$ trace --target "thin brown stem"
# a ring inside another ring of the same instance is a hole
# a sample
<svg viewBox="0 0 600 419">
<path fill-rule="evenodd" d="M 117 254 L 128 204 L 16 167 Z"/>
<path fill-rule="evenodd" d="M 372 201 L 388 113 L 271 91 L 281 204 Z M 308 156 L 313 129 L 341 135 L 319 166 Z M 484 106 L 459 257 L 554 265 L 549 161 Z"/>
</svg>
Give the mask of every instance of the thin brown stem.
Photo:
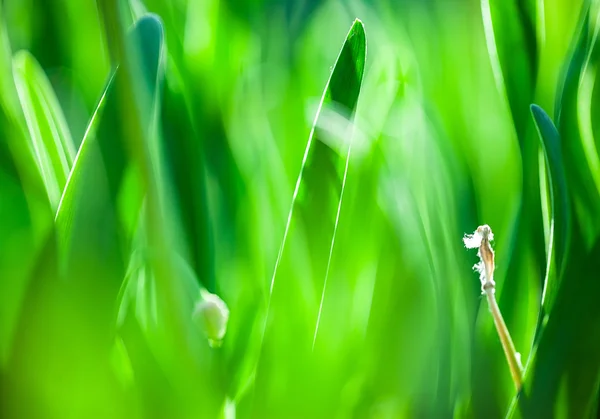
<svg viewBox="0 0 600 419">
<path fill-rule="evenodd" d="M 482 292 L 486 295 L 489 307 L 493 317 L 496 329 L 504 351 L 515 387 L 519 391 L 522 385 L 522 368 L 516 351 L 514 345 L 495 298 L 495 284 L 494 280 L 495 260 L 495 255 L 490 243 L 493 238 L 493 233 L 488 225 L 478 226 L 476 231 L 471 235 L 466 235 L 463 240 L 467 248 L 478 248 L 478 255 L 481 261 L 473 267 L 479 272 L 482 288 Z"/>
<path fill-rule="evenodd" d="M 517 357 L 517 353 L 509 332 L 503 318 L 496 300 L 493 286 L 484 287 L 491 313 L 493 317 L 497 332 L 501 342 L 509 367 L 513 381 L 518 392 L 521 388 L 522 384 L 522 374 L 520 362 Z"/>
</svg>

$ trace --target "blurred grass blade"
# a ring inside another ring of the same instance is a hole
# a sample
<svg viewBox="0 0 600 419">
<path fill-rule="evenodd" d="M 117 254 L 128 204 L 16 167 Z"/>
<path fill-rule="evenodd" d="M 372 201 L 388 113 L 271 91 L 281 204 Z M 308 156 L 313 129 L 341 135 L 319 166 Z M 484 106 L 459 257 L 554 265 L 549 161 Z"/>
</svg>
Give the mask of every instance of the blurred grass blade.
<svg viewBox="0 0 600 419">
<path fill-rule="evenodd" d="M 0 370 L 4 371 L 14 352 L 13 340 L 19 332 L 18 323 L 34 264 L 52 229 L 53 223 L 53 215 L 45 188 L 28 140 L 27 129 L 15 84 L 12 52 L 2 6 L 0 6 L 0 245 Z"/>
<path fill-rule="evenodd" d="M 550 185 L 551 213 L 551 237 L 548 254 L 548 265 L 542 297 L 542 304 L 546 313 L 550 313 L 558 288 L 558 284 L 562 277 L 571 229 L 570 218 L 570 206 L 565 172 L 562 155 L 560 136 L 556 128 L 546 113 L 538 106 L 534 104 L 531 107 L 531 113 L 536 124 L 545 156 L 547 173 Z M 551 266 L 555 267 L 556 271 L 554 275 L 550 275 Z"/>
<path fill-rule="evenodd" d="M 301 377 L 310 371 L 308 363 L 314 335 L 290 326 L 306 320 L 307 315 L 317 325 L 319 309 L 318 300 L 322 297 L 334 242 L 350 148 L 351 121 L 346 128 L 347 135 L 341 151 L 333 150 L 320 139 L 321 133 L 317 127 L 321 108 L 330 106 L 340 107 L 352 116 L 357 105 L 364 69 L 366 54 L 366 39 L 362 22 L 357 19 L 350 29 L 327 84 L 311 130 L 294 192 L 285 230 L 270 286 L 261 357 L 271 359 L 275 356 L 289 357 L 291 353 L 275 343 L 287 340 L 298 357 L 293 361 L 287 361 L 289 372 L 285 391 L 291 394 L 296 386 L 307 382 Z M 266 363 L 261 363 L 259 358 L 256 391 L 261 400 L 256 407 L 267 411 L 260 411 L 259 416 L 285 413 L 281 411 L 273 412 L 278 392 L 269 391 L 270 372 Z M 306 294 L 316 303 L 308 313 L 301 303 L 290 308 L 289 302 L 294 300 L 293 295 Z M 303 258 L 298 254 L 297 248 L 306 242 L 308 252 Z M 270 340 L 270 336 L 277 336 L 277 341 Z M 298 408 L 307 409 L 304 404 Z"/>
<path fill-rule="evenodd" d="M 139 118 L 138 112 L 145 117 L 141 125 L 146 125 L 152 121 L 148 111 L 138 107 L 140 102 L 150 107 L 158 94 L 157 76 L 161 63 L 160 51 L 162 43 L 139 32 L 151 25 L 158 26 L 160 31 L 160 22 L 152 17 L 145 17 L 137 23 L 127 40 L 135 48 L 138 44 L 142 52 L 146 49 L 152 49 L 150 53 L 140 55 L 139 60 L 126 58 L 132 62 L 124 62 L 111 77 L 93 115 L 78 153 L 56 216 L 57 227 L 62 241 L 70 241 L 69 248 L 75 249 L 80 240 L 93 248 L 93 237 L 97 235 L 98 239 L 108 232 L 105 226 L 99 221 L 108 214 L 113 213 L 122 179 L 127 163 L 127 148 L 130 142 L 134 144 L 143 143 L 143 138 L 127 138 L 133 133 L 140 135 L 148 132 L 148 128 L 135 131 Z M 154 80 L 147 87 L 149 91 L 144 92 L 144 97 L 134 96 L 139 90 L 132 89 L 130 79 L 137 76 L 137 72 L 141 72 L 144 80 Z M 115 250 L 110 247 L 106 247 L 106 251 Z"/>
<path fill-rule="evenodd" d="M 501 92 L 505 92 L 519 139 L 523 141 L 527 120 L 526 111 L 533 98 L 537 76 L 538 66 L 538 49 L 536 35 L 537 5 L 535 0 L 481 0 L 481 4 L 484 27 L 490 57 L 497 85 Z"/>
<path fill-rule="evenodd" d="M 60 105 L 51 85 L 43 71 L 33 56 L 25 51 L 21 51 L 14 55 L 13 68 L 15 83 L 25 117 L 37 163 L 44 180 L 52 208 L 55 212 L 74 159 L 75 151 L 72 139 Z"/>
<path fill-rule="evenodd" d="M 55 219 L 56 235 L 49 239 L 31 277 L 31 283 L 20 314 L 20 333 L 15 339 L 10 375 L 16 387 L 32 389 L 32 393 L 53 395 L 46 402 L 49 414 L 61 417 L 84 417 L 83 408 L 95 416 L 127 416 L 130 404 L 111 363 L 114 354 L 115 324 L 115 301 L 125 274 L 125 261 L 131 241 L 123 227 L 120 210 L 135 213 L 141 211 L 141 194 L 128 202 L 126 209 L 119 205 L 125 170 L 141 166 L 128 156 L 133 144 L 144 144 L 147 139 L 143 134 L 151 131 L 152 108 L 160 97 L 162 29 L 159 19 L 146 17 L 137 22 L 124 41 L 128 53 L 110 76 L 91 120 L 69 176 Z M 105 400 L 122 400 L 117 409 Z M 83 374 L 90 383 L 89 387 L 80 385 Z M 140 85 L 148 89 L 143 96 L 136 88 Z M 20 411 L 27 411 L 27 405 L 18 405 Z M 138 152 L 146 156 L 146 150 L 137 148 Z M 159 36 L 149 36 L 149 29 Z M 138 51 L 138 55 L 131 56 L 130 51 Z M 40 338 L 45 343 L 42 349 L 39 344 Z M 72 403 L 73 398 L 80 400 L 76 405 Z"/>
</svg>

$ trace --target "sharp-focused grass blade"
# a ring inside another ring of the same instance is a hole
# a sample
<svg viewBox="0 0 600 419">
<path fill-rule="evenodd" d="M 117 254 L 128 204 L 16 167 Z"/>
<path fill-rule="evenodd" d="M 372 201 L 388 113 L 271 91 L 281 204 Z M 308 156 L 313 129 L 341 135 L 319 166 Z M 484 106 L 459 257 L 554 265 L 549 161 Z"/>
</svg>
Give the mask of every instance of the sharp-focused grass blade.
<svg viewBox="0 0 600 419">
<path fill-rule="evenodd" d="M 49 81 L 33 56 L 25 51 L 19 51 L 15 56 L 13 62 L 14 79 L 24 113 L 37 164 L 44 181 L 52 209 L 56 211 L 57 207 L 74 159 L 75 151 L 72 139 L 63 113 Z"/>
<path fill-rule="evenodd" d="M 539 340 L 542 336 L 548 320 L 548 315 L 552 313 L 552 308 L 557 297 L 566 265 L 572 228 L 571 221 L 571 203 L 568 190 L 563 160 L 561 138 L 551 119 L 542 108 L 534 104 L 531 107 L 532 116 L 537 128 L 545 158 L 547 175 L 550 186 L 550 235 L 547 266 L 542 294 L 542 304 L 539 315 L 533 352 L 530 356 L 525 367 L 525 385 L 528 389 L 533 374 L 532 370 L 535 363 Z M 514 400 L 509 412 L 509 416 L 515 413 L 528 414 L 527 394 L 519 394 Z M 523 411 L 516 410 L 518 402 Z"/>
<path fill-rule="evenodd" d="M 286 228 L 270 286 L 263 345 L 257 368 L 254 395 L 255 414 L 261 417 L 285 415 L 290 409 L 311 416 L 317 412 L 318 408 L 314 401 L 318 394 L 318 388 L 310 377 L 310 372 L 317 373 L 311 366 L 311 350 L 314 344 L 318 345 L 318 326 L 320 310 L 324 293 L 335 236 L 347 166 L 352 132 L 349 122 L 340 150 L 334 150 L 323 142 L 322 134 L 317 127 L 320 108 L 331 106 L 340 107 L 345 114 L 352 116 L 357 104 L 364 70 L 366 54 L 366 39 L 362 22 L 356 20 L 349 31 L 326 87 L 309 137 L 293 197 Z M 297 392 L 308 399 L 300 400 L 292 406 L 285 406 L 281 403 L 282 397 L 287 397 Z M 307 318 L 312 319 L 316 329 L 311 334 L 302 326 Z M 275 364 L 286 365 L 287 372 L 271 370 Z M 274 376 L 286 376 L 285 383 L 275 384 Z M 298 301 L 292 306 L 288 305 L 290 301 Z M 274 364 L 273 359 L 281 361 Z"/>
<path fill-rule="evenodd" d="M 554 302 L 565 264 L 571 228 L 570 202 L 568 192 L 562 154 L 562 147 L 558 131 L 546 113 L 538 105 L 531 105 L 531 111 L 538 130 L 544 153 L 550 186 L 552 239 L 550 243 L 551 249 L 548 253 L 550 260 L 547 265 L 546 280 L 542 296 L 543 309 L 547 313 L 551 312 L 553 302 Z M 551 268 L 556 270 L 555 274 L 551 276 L 549 271 Z"/>
</svg>

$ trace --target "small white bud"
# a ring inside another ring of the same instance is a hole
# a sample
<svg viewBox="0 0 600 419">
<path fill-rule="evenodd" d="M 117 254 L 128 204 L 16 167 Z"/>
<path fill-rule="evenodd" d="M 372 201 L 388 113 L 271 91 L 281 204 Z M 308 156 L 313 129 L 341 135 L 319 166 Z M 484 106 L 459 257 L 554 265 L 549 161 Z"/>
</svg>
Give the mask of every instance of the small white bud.
<svg viewBox="0 0 600 419">
<path fill-rule="evenodd" d="M 208 339 L 211 346 L 220 346 L 226 332 L 229 315 L 229 310 L 226 304 L 220 297 L 205 290 L 201 290 L 200 300 L 196 304 L 194 309 L 193 318 L 198 325 L 202 328 Z"/>
</svg>

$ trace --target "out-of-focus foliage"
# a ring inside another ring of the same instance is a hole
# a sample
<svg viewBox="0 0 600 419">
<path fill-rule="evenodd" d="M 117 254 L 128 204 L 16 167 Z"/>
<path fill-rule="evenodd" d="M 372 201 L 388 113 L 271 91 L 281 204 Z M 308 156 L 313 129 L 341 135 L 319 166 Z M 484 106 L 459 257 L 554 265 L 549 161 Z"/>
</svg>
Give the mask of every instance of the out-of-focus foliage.
<svg viewBox="0 0 600 419">
<path fill-rule="evenodd" d="M 0 411 L 3 417 L 411 418 L 596 417 L 600 400 L 600 265 L 600 195 L 598 41 L 600 3 L 594 0 L 402 0 L 237 1 L 229 0 L 3 0 L 0 4 Z M 523 389 L 516 394 L 489 311 L 482 301 L 471 255 L 462 248 L 462 236 L 484 222 L 494 228 L 499 304 L 525 368 Z"/>
</svg>

